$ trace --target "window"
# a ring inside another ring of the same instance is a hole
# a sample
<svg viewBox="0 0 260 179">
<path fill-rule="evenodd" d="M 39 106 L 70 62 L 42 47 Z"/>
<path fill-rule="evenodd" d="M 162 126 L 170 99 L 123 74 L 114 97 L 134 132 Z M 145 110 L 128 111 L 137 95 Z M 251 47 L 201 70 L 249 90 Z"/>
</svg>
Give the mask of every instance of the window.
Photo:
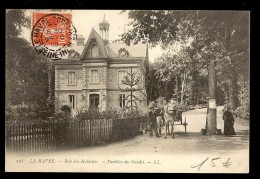
<svg viewBox="0 0 260 179">
<path fill-rule="evenodd" d="M 125 106 L 125 94 L 120 94 L 119 97 L 119 106 L 120 108 L 124 108 Z"/>
<path fill-rule="evenodd" d="M 75 72 L 69 72 L 68 75 L 68 84 L 71 85 L 75 85 L 76 83 L 76 77 Z"/>
<path fill-rule="evenodd" d="M 121 70 L 119 71 L 118 72 L 118 84 L 122 84 L 122 80 L 124 79 L 124 76 L 126 76 L 126 71 Z"/>
<path fill-rule="evenodd" d="M 70 109 L 75 109 L 75 95 L 68 95 L 69 101 L 69 106 L 72 108 Z"/>
<path fill-rule="evenodd" d="M 99 77 L 98 70 L 91 70 L 91 82 L 94 83 L 99 83 Z"/>
<path fill-rule="evenodd" d="M 90 108 L 97 108 L 99 104 L 99 94 L 90 94 L 89 98 L 90 98 L 89 102 L 90 100 Z"/>
<path fill-rule="evenodd" d="M 98 57 L 99 57 L 99 49 L 97 45 L 93 45 L 91 49 L 91 57 L 95 58 Z"/>
</svg>

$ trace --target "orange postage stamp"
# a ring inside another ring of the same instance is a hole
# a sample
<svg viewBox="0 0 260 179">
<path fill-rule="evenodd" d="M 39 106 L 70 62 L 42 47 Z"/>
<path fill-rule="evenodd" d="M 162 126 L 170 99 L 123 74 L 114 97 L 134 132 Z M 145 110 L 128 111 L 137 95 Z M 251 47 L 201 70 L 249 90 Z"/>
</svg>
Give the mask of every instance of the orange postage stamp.
<svg viewBox="0 0 260 179">
<path fill-rule="evenodd" d="M 74 41 L 77 39 L 76 29 L 73 26 L 71 22 L 72 18 L 72 15 L 68 13 L 53 13 L 33 12 L 32 15 L 32 31 L 31 35 L 32 43 L 37 52 L 54 60 L 56 59 L 60 59 L 65 56 L 69 52 L 68 48 L 72 46 Z"/>
</svg>

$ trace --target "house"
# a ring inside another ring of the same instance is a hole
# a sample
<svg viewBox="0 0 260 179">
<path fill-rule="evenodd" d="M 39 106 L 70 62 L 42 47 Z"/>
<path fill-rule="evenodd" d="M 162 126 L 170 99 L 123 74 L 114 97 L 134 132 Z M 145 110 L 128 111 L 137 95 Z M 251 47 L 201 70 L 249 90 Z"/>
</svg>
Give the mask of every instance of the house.
<svg viewBox="0 0 260 179">
<path fill-rule="evenodd" d="M 69 52 L 68 58 L 53 62 L 55 67 L 55 111 L 59 110 L 62 105 L 69 105 L 74 110 L 87 109 L 91 107 L 97 107 L 102 110 L 110 108 L 122 108 L 130 105 L 129 100 L 130 91 L 124 90 L 131 88 L 127 85 L 121 83 L 126 75 L 127 76 L 130 71 L 136 73 L 135 77 L 140 79 L 139 83 L 133 87 L 137 91 L 133 91 L 134 96 L 139 99 L 135 101 L 132 105 L 136 105 L 140 108 L 144 108 L 147 107 L 147 101 L 145 85 L 145 75 L 149 69 L 148 64 L 148 47 L 144 44 L 131 44 L 128 46 L 121 42 L 113 42 L 109 41 L 109 23 L 104 19 L 99 25 L 100 35 L 93 28 L 85 44 L 83 36 L 78 36 L 77 42 L 77 46 Z"/>
</svg>

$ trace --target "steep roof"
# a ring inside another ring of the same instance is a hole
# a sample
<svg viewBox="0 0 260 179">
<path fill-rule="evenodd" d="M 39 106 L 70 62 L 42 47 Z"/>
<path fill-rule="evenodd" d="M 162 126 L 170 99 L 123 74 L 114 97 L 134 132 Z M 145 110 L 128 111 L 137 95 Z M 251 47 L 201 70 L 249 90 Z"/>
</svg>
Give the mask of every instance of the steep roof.
<svg viewBox="0 0 260 179">
<path fill-rule="evenodd" d="M 69 57 L 69 53 L 65 54 L 63 57 L 63 59 L 57 61 L 68 62 L 73 62 L 78 60 L 79 61 L 81 60 L 78 58 L 72 58 L 74 59 L 70 58 Z M 82 46 L 74 45 L 72 49 L 73 50 L 74 50 L 78 53 L 80 54 L 78 55 L 82 54 L 83 50 L 85 46 Z"/>
<path fill-rule="evenodd" d="M 114 42 L 116 43 L 112 43 L 108 44 L 108 53 L 109 57 L 118 57 L 118 51 L 122 48 L 126 49 L 129 53 L 129 56 L 127 57 L 140 57 L 145 58 L 146 56 L 146 48 L 147 48 L 145 44 L 140 44 L 142 43 L 136 44 L 131 43 L 129 46 L 122 42 Z"/>
<path fill-rule="evenodd" d="M 82 53 L 84 49 L 85 45 L 84 46 L 80 46 L 76 45 L 73 47 L 74 50 L 80 54 L 82 54 Z"/>
<path fill-rule="evenodd" d="M 122 42 L 116 42 L 108 43 L 108 41 L 104 39 L 101 38 L 97 32 L 93 28 L 85 45 L 85 47 L 80 57 L 82 60 L 85 56 L 86 58 L 86 53 L 93 38 L 94 39 L 95 39 L 100 49 L 103 56 L 104 57 L 109 57 L 114 58 L 118 57 L 118 53 L 121 48 L 122 48 L 126 49 L 129 53 L 129 56 L 127 57 L 139 57 L 143 58 L 146 57 L 146 52 L 147 48 L 145 44 L 140 44 L 142 43 L 136 44 L 131 43 L 129 46 Z"/>
<path fill-rule="evenodd" d="M 80 58 L 83 59 L 85 56 L 86 58 L 86 53 L 89 46 L 92 40 L 95 39 L 98 46 L 99 46 L 101 53 L 104 56 L 102 57 L 106 57 L 108 56 L 106 48 L 106 46 L 105 42 L 94 29 L 93 27 L 92 30 L 86 43 L 83 51 L 81 55 L 80 54 Z"/>
<path fill-rule="evenodd" d="M 110 43 L 106 40 L 101 38 L 97 32 L 96 32 L 93 27 L 92 30 L 89 36 L 87 41 L 84 46 L 79 46 L 75 45 L 72 50 L 74 50 L 80 54 L 80 58 L 76 59 L 78 60 L 86 58 L 86 54 L 89 47 L 92 43 L 94 40 L 97 45 L 98 45 L 102 55 L 102 57 L 109 58 L 124 59 L 139 58 L 146 58 L 148 54 L 147 52 L 148 48 L 147 45 L 140 43 L 136 44 L 130 43 L 130 45 L 129 46 L 122 42 L 110 42 Z M 121 50 L 124 49 L 128 52 L 128 56 L 126 58 L 122 57 L 122 58 L 119 55 L 119 51 Z M 70 61 L 64 60 L 62 61 L 66 62 L 65 61 L 69 62 Z M 68 56 L 67 54 L 67 58 L 68 60 Z"/>
</svg>

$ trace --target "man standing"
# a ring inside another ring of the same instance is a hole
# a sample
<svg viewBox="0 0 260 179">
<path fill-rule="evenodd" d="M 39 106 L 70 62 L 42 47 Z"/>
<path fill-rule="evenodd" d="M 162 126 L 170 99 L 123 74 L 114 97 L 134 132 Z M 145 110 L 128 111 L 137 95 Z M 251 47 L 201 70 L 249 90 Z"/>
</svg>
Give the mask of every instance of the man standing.
<svg viewBox="0 0 260 179">
<path fill-rule="evenodd" d="M 149 136 L 153 136 L 153 130 L 155 133 L 156 137 L 159 137 L 157 129 L 156 120 L 156 115 L 155 106 L 154 108 L 155 103 L 153 102 L 152 101 L 149 105 L 148 110 L 149 108 L 148 116 L 149 114 L 149 125 L 150 131 Z"/>
</svg>

